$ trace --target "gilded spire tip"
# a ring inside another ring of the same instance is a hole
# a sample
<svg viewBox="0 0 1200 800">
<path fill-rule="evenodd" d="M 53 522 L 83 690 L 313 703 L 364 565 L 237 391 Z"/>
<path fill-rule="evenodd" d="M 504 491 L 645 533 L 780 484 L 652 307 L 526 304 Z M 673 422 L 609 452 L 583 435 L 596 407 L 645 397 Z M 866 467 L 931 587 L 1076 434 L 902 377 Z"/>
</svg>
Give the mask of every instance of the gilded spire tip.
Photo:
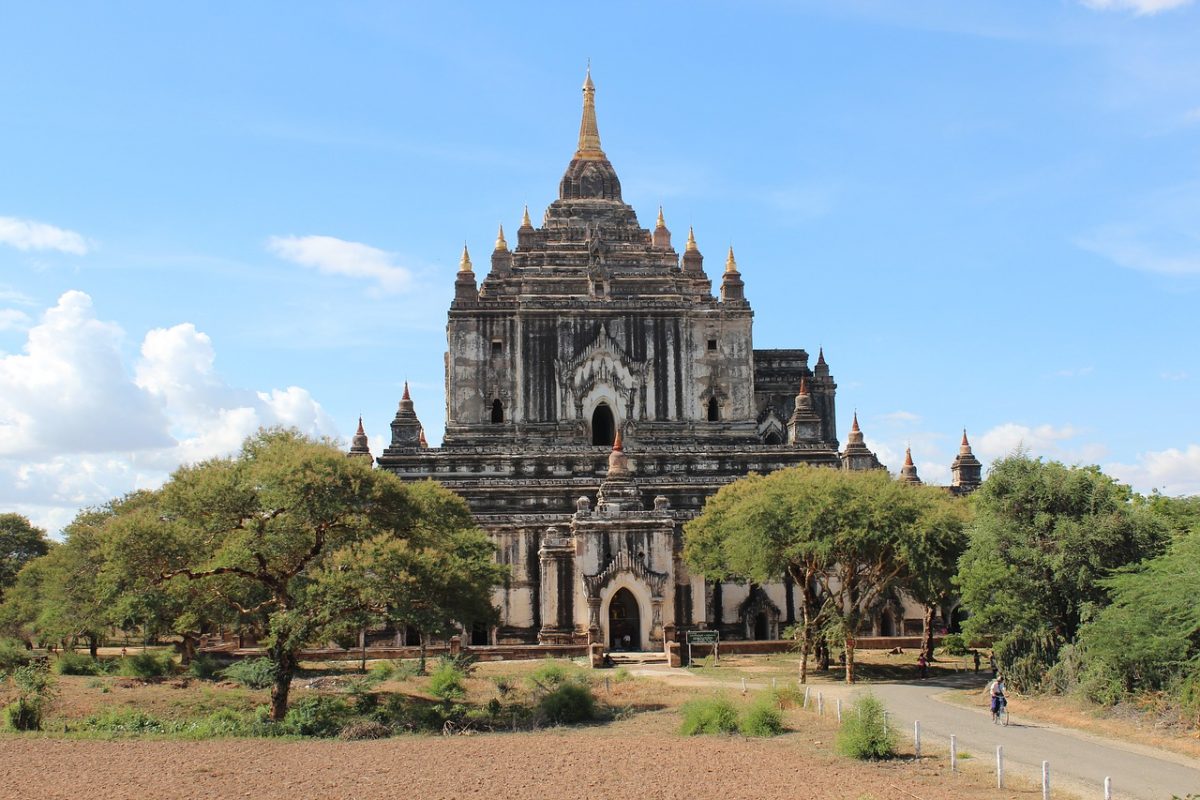
<svg viewBox="0 0 1200 800">
<path fill-rule="evenodd" d="M 729 248 L 728 255 L 725 267 L 725 273 L 736 273 L 738 272 L 732 244 Z"/>
<path fill-rule="evenodd" d="M 472 264 L 466 243 L 464 242 L 463 250 L 460 262 L 460 272 L 472 272 Z"/>
<path fill-rule="evenodd" d="M 578 146 L 574 158 L 589 159 L 604 159 L 605 155 L 601 147 L 595 108 L 595 90 L 590 73 L 590 61 L 583 87 L 583 111 L 580 128 Z"/>
<path fill-rule="evenodd" d="M 500 223 L 497 238 L 495 245 L 495 251 L 506 251 L 508 248 L 504 235 L 503 225 Z"/>
<path fill-rule="evenodd" d="M 660 204 L 658 211 L 658 214 L 656 224 L 656 228 L 665 228 L 665 221 L 663 212 L 663 208 Z"/>
<path fill-rule="evenodd" d="M 522 228 L 533 228 L 530 218 L 527 203 L 524 207 L 522 220 L 521 225 Z"/>
<path fill-rule="evenodd" d="M 693 226 L 689 226 L 689 232 L 686 246 L 686 250 L 690 252 L 698 252 L 698 247 L 695 239 Z"/>
</svg>

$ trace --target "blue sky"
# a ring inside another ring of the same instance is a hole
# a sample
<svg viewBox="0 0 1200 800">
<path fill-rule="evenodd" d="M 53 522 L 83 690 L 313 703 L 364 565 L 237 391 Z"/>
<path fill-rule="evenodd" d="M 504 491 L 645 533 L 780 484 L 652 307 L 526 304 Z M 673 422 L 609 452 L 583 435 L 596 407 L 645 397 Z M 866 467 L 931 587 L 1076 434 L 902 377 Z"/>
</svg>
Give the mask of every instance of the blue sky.
<svg viewBox="0 0 1200 800">
<path fill-rule="evenodd" d="M 824 348 L 837 382 L 841 439 L 856 407 L 869 444 L 896 470 L 908 445 L 926 481 L 944 482 L 964 425 L 985 462 L 1018 447 L 1072 463 L 1098 463 L 1142 491 L 1200 492 L 1196 307 L 1200 289 L 1200 6 L 1188 0 L 829 2 L 430 5 L 262 3 L 189 8 L 174 4 L 11 4 L 0 12 L 0 108 L 0 503 L 57 530 L 81 507 L 161 481 L 176 464 L 229 451 L 257 425 L 280 423 L 347 438 L 361 412 L 378 453 L 406 377 L 432 442 L 441 438 L 445 314 L 463 241 L 484 265 L 499 222 L 515 231 L 524 203 L 538 219 L 575 147 L 584 64 L 591 58 L 602 140 L 644 225 L 661 205 L 679 242 L 691 223 L 712 276 L 732 243 L 755 313 L 755 346 Z"/>
</svg>

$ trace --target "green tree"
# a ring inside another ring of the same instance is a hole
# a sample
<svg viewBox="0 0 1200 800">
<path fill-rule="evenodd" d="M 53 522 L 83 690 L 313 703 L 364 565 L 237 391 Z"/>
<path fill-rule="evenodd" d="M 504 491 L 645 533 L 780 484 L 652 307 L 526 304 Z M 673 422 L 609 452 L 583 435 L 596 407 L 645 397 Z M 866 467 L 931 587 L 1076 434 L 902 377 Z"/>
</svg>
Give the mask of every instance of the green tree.
<svg viewBox="0 0 1200 800">
<path fill-rule="evenodd" d="M 927 505 L 923 512 L 923 523 L 903 539 L 900 546 L 905 569 L 900 579 L 901 589 L 924 607 L 922 643 L 922 652 L 929 661 L 933 660 L 933 619 L 936 609 L 948 605 L 955 593 L 954 579 L 958 570 L 958 562 L 968 544 L 966 526 L 970 518 L 970 507 L 965 499 L 957 498 L 936 487 L 922 487 L 923 500 Z"/>
<path fill-rule="evenodd" d="M 1103 582 L 1113 601 L 1080 630 L 1078 640 L 1085 664 L 1084 689 L 1094 700 L 1111 703 L 1141 691 L 1174 691 L 1189 683 L 1192 691 L 1200 691 L 1200 577 L 1200 527 L 1175 540 L 1164 555 L 1121 570 Z M 1193 711 L 1200 714 L 1200 702 Z"/>
<path fill-rule="evenodd" d="M 0 599 L 3 599 L 5 590 L 15 582 L 17 574 L 26 563 L 49 552 L 50 543 L 45 531 L 31 524 L 26 517 L 15 513 L 0 514 Z"/>
<path fill-rule="evenodd" d="M 267 656 L 277 668 L 271 692 L 271 719 L 280 720 L 285 716 L 300 649 L 328 632 L 335 621 L 315 580 L 323 565 L 341 551 L 378 538 L 407 542 L 416 547 L 438 545 L 426 542 L 432 522 L 422 519 L 422 507 L 409 487 L 391 474 L 347 457 L 332 445 L 307 439 L 295 431 L 265 430 L 248 439 L 236 457 L 212 460 L 176 471 L 158 495 L 156 524 L 144 526 L 139 546 L 145 549 L 138 559 L 159 586 L 176 581 L 202 582 L 234 613 L 265 616 Z"/>
<path fill-rule="evenodd" d="M 1135 507 L 1131 490 L 1092 467 L 1070 467 L 1017 454 L 996 462 L 974 499 L 976 517 L 969 531 L 970 543 L 961 560 L 957 582 L 970 616 L 963 627 L 968 635 L 995 637 L 1002 666 L 1018 684 L 1033 684 L 1054 661 L 1061 644 L 1073 641 L 1084 619 L 1109 602 L 1103 580 L 1118 568 L 1158 554 L 1169 537 L 1165 525 L 1153 515 Z"/>
<path fill-rule="evenodd" d="M 802 669 L 818 623 L 836 632 L 846 648 L 846 682 L 854 681 L 854 636 L 864 627 L 882 597 L 902 585 L 902 579 L 919 565 L 905 560 L 945 548 L 917 544 L 921 536 L 934 538 L 952 533 L 952 527 L 942 523 L 948 514 L 943 505 L 953 500 L 938 490 L 901 484 L 882 471 L 856 472 L 803 466 L 745 479 L 723 488 L 706 505 L 704 512 L 685 528 L 684 556 L 693 568 L 713 579 L 733 576 L 762 583 L 788 573 L 802 591 Z M 814 608 L 816 598 L 821 598 L 820 609 Z"/>
</svg>

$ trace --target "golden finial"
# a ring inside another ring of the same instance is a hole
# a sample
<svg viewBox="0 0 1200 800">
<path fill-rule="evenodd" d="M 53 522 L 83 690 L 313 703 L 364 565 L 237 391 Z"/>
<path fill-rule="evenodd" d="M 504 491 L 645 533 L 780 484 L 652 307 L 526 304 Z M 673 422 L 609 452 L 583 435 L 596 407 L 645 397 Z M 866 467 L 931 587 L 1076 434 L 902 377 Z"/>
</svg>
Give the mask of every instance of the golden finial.
<svg viewBox="0 0 1200 800">
<path fill-rule="evenodd" d="M 694 235 L 694 231 L 691 225 L 689 228 L 689 232 L 686 247 L 686 252 L 698 252 L 698 249 Z"/>
<path fill-rule="evenodd" d="M 495 245 L 495 251 L 506 251 L 508 248 L 505 238 L 502 224 L 500 224 Z"/>
<path fill-rule="evenodd" d="M 656 224 L 656 228 L 665 228 L 665 221 L 663 213 L 663 209 L 661 205 L 660 205 L 658 210 L 658 214 Z"/>
<path fill-rule="evenodd" d="M 595 89 L 591 78 L 589 61 L 587 75 L 583 86 L 584 102 L 577 150 L 574 158 L 589 159 L 604 159 L 605 155 L 602 149 L 599 135 L 595 109 Z"/>
<path fill-rule="evenodd" d="M 730 245 L 725 268 L 725 273 L 736 273 L 738 272 L 733 249 Z"/>
<path fill-rule="evenodd" d="M 524 208 L 521 226 L 523 228 L 533 228 L 530 218 L 527 203 Z"/>
<path fill-rule="evenodd" d="M 472 272 L 472 265 L 466 243 L 465 242 L 460 262 L 460 272 Z"/>
</svg>

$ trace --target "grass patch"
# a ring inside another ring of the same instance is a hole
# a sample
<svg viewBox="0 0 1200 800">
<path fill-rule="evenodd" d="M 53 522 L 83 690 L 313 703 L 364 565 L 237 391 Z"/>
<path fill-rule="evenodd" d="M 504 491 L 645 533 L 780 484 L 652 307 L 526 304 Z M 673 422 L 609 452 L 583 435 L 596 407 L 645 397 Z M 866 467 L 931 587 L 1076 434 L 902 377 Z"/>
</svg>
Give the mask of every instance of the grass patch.
<svg viewBox="0 0 1200 800">
<path fill-rule="evenodd" d="M 222 675 L 225 679 L 250 689 L 262 689 L 269 688 L 274 683 L 276 672 L 276 665 L 267 658 L 258 658 L 256 659 L 246 659 L 236 662 L 223 670 Z"/>
<path fill-rule="evenodd" d="M 778 735 L 784 731 L 782 714 L 773 694 L 765 694 L 757 697 L 744 712 L 738 724 L 739 731 L 745 736 L 758 737 L 769 737 Z"/>
<path fill-rule="evenodd" d="M 538 704 L 538 710 L 548 720 L 556 724 L 575 724 L 591 721 L 597 717 L 596 701 L 589 687 L 575 682 L 564 682 L 542 697 Z"/>
<path fill-rule="evenodd" d="M 680 731 L 683 735 L 724 734 L 738 732 L 738 712 L 733 703 L 723 695 L 702 698 L 697 698 L 684 704 L 681 710 L 683 721 Z"/>
<path fill-rule="evenodd" d="M 57 674 L 71 676 L 97 676 L 107 673 L 106 665 L 84 654 L 64 651 L 54 660 L 53 669 Z"/>
<path fill-rule="evenodd" d="M 887 728 L 884 705 L 873 695 L 868 693 L 861 696 L 848 712 L 843 714 L 843 722 L 837 734 L 835 746 L 839 754 L 862 760 L 879 760 L 893 758 L 896 753 L 896 741 L 894 732 Z"/>
<path fill-rule="evenodd" d="M 117 674 L 123 677 L 138 678 L 143 680 L 167 676 L 173 674 L 175 667 L 174 658 L 168 653 L 142 652 L 122 658 L 118 663 Z"/>
</svg>

